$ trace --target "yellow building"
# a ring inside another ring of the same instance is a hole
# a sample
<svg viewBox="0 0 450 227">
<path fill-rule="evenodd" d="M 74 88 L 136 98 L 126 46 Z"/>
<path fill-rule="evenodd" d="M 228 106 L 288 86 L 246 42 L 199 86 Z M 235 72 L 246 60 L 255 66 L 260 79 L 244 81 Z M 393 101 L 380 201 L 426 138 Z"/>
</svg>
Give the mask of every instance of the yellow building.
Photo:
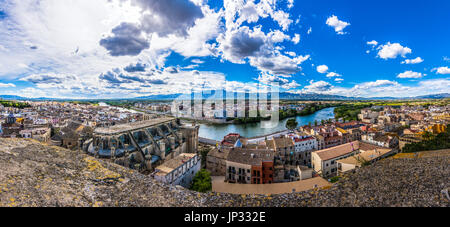
<svg viewBox="0 0 450 227">
<path fill-rule="evenodd" d="M 446 131 L 446 125 L 440 124 L 435 124 L 435 125 L 427 127 L 424 131 L 420 132 L 421 135 L 426 131 L 430 132 L 434 134 L 438 134 Z"/>
<path fill-rule="evenodd" d="M 446 126 L 442 124 L 436 124 L 431 127 L 431 128 L 434 134 L 438 134 L 446 131 Z"/>
</svg>

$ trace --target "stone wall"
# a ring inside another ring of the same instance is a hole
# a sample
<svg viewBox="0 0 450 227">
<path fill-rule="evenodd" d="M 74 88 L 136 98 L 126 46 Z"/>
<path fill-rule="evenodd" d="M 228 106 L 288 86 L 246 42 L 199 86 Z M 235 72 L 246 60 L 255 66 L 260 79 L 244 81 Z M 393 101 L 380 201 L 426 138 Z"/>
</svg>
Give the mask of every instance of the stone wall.
<svg viewBox="0 0 450 227">
<path fill-rule="evenodd" d="M 383 160 L 354 172 L 347 174 L 337 183 L 330 187 L 303 192 L 275 195 L 240 195 L 193 192 L 180 187 L 172 187 L 157 182 L 150 177 L 110 162 L 106 160 L 99 160 L 79 152 L 48 146 L 33 140 L 17 139 L 0 139 L 0 206 L 155 206 L 159 207 L 178 206 L 190 207 L 207 206 L 264 206 L 268 207 L 277 206 L 432 206 L 448 207 L 450 203 L 445 193 L 450 188 L 450 171 L 448 167 L 450 163 L 449 151 L 437 156 L 409 157 Z"/>
</svg>

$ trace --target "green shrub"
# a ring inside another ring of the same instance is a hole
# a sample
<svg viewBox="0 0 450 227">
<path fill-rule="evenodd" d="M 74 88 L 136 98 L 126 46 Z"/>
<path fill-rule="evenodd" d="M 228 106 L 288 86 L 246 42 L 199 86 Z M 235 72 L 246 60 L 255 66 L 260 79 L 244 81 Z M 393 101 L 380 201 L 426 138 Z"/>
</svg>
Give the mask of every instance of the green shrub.
<svg viewBox="0 0 450 227">
<path fill-rule="evenodd" d="M 211 176 L 210 172 L 204 169 L 203 169 L 198 172 L 197 173 L 194 178 L 190 189 L 194 191 L 200 192 L 204 193 L 212 190 L 212 183 Z"/>
<path fill-rule="evenodd" d="M 331 183 L 334 183 L 338 181 L 340 178 L 339 176 L 336 176 L 329 179 L 330 184 Z"/>
</svg>

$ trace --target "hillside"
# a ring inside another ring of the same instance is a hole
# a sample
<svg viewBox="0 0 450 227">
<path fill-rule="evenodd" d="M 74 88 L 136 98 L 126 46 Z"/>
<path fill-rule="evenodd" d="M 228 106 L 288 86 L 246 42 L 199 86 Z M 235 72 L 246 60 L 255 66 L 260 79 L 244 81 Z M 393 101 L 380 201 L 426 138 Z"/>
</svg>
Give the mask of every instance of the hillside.
<svg viewBox="0 0 450 227">
<path fill-rule="evenodd" d="M 210 193 L 203 194 L 189 191 L 179 187 L 172 187 L 158 183 L 149 177 L 103 160 L 99 160 L 81 153 L 60 148 L 47 146 L 31 140 L 17 139 L 0 139 L 0 206 L 188 206 L 442 206 L 446 207 L 450 206 L 449 199 L 441 192 L 450 189 L 450 171 L 448 167 L 450 163 L 450 150 L 435 152 L 431 155 L 409 156 L 387 159 L 347 175 L 336 184 L 329 188 L 298 193 L 275 195 L 261 195 L 251 196 Z"/>
</svg>

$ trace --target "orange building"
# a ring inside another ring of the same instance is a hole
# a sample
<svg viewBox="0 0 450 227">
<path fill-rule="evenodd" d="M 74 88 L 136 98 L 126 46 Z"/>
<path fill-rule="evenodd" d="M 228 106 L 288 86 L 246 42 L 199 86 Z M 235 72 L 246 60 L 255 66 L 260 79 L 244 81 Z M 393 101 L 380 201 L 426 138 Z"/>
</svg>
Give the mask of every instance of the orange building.
<svg viewBox="0 0 450 227">
<path fill-rule="evenodd" d="M 274 168 L 274 164 L 273 160 L 271 161 L 263 161 L 262 164 L 262 183 L 265 184 L 269 183 L 267 184 L 273 183 Z"/>
<path fill-rule="evenodd" d="M 252 165 L 251 168 L 251 183 L 254 184 L 261 184 L 262 182 L 262 165 L 260 166 L 256 165 Z"/>
</svg>

